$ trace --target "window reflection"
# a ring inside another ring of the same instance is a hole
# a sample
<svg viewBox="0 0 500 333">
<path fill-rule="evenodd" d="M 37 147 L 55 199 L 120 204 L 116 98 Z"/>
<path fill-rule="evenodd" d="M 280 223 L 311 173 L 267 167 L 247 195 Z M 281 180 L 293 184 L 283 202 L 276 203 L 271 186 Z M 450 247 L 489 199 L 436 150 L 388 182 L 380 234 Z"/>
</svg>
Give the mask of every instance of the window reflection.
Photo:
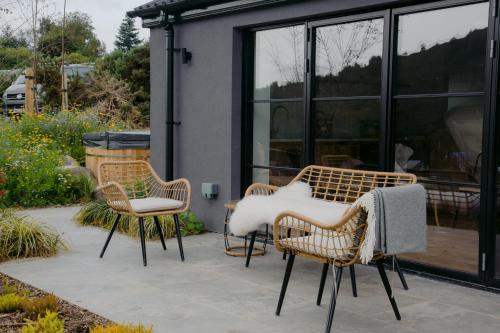
<svg viewBox="0 0 500 333">
<path fill-rule="evenodd" d="M 480 170 L 482 139 L 483 97 L 469 97 L 467 98 L 434 98 L 397 100 L 395 107 L 395 129 L 396 133 L 395 162 L 395 170 L 411 172 L 424 178 L 479 183 L 480 179 Z"/>
<path fill-rule="evenodd" d="M 303 96 L 304 69 L 304 26 L 301 25 L 256 32 L 255 36 L 254 91 L 254 99 L 272 99 L 295 98 Z"/>
<path fill-rule="evenodd" d="M 484 91 L 484 76 L 485 68 L 488 7 L 488 2 L 470 5 L 399 16 L 398 23 L 396 85 L 396 94 L 437 93 L 477 91 Z"/>
<path fill-rule="evenodd" d="M 475 272 L 477 268 L 478 231 L 480 208 L 480 182 L 482 146 L 483 97 L 464 97 L 462 98 L 426 98 L 398 100 L 395 104 L 395 170 L 417 174 L 419 183 L 425 186 L 427 195 L 428 231 L 428 249 L 425 254 L 405 255 L 406 258 L 462 271 Z M 447 256 L 441 256 L 445 251 Z"/>
<path fill-rule="evenodd" d="M 289 184 L 292 180 L 298 173 L 298 170 L 291 170 L 273 169 L 257 168 L 253 168 L 253 183 L 263 183 L 272 185 L 277 186 L 284 186 Z"/>
<path fill-rule="evenodd" d="M 383 18 L 321 27 L 316 30 L 316 97 L 341 96 L 371 96 L 380 94 L 380 87 L 383 39 Z"/>
<path fill-rule="evenodd" d="M 253 164 L 261 166 L 295 167 L 298 168 L 302 166 L 303 156 L 303 120 L 304 118 L 302 102 L 276 102 L 272 103 L 254 103 L 253 150 Z"/>
<path fill-rule="evenodd" d="M 378 99 L 373 101 L 339 101 L 319 102 L 315 103 L 314 116 L 315 150 L 316 163 L 326 166 L 347 168 L 364 169 L 376 169 L 378 165 L 379 137 L 379 121 L 380 107 Z"/>
</svg>

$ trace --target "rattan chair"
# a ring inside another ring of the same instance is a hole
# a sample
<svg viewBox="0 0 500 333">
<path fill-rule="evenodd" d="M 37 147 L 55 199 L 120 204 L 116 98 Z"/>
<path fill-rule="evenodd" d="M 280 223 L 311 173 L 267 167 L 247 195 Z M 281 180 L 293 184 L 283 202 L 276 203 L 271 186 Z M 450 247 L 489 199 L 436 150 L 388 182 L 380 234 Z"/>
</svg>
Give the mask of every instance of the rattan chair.
<svg viewBox="0 0 500 333">
<path fill-rule="evenodd" d="M 332 291 L 328 318 L 325 332 L 330 332 L 343 268 L 348 267 L 352 268 L 354 264 L 359 263 L 360 247 L 365 236 L 366 228 L 366 213 L 359 207 L 350 209 L 334 226 L 324 227 L 312 217 L 308 217 L 289 211 L 281 213 L 275 220 L 273 233 L 276 250 L 287 252 L 289 256 L 276 313 L 280 313 L 294 261 L 296 255 L 324 263 L 317 304 L 320 304 L 325 281 L 329 265 L 333 265 L 336 276 Z M 378 187 L 388 187 L 408 185 L 416 183 L 416 176 L 412 174 L 365 171 L 333 168 L 314 166 L 309 166 L 300 172 L 294 180 L 308 183 L 313 188 L 313 197 L 324 200 L 346 203 L 352 203 L 364 194 Z M 376 264 L 397 320 L 401 319 L 383 264 L 385 258 L 383 253 L 375 253 L 373 260 Z"/>
<path fill-rule="evenodd" d="M 179 179 L 168 182 L 163 182 L 148 163 L 141 160 L 136 161 L 101 162 L 98 167 L 98 180 L 100 188 L 106 199 L 107 203 L 117 214 L 100 256 L 102 258 L 122 215 L 127 215 L 138 218 L 139 228 L 144 266 L 147 266 L 144 223 L 144 217 L 153 217 L 164 251 L 166 249 L 163 232 L 157 216 L 171 215 L 174 221 L 181 259 L 184 261 L 184 256 L 180 226 L 179 214 L 185 212 L 189 209 L 191 201 L 191 185 L 187 179 Z"/>
<path fill-rule="evenodd" d="M 351 174 L 361 175 L 365 174 L 371 177 L 375 175 L 378 177 L 400 175 L 404 175 L 404 181 L 409 177 L 416 183 L 416 177 L 412 175 L 404 174 L 387 173 L 379 172 L 359 171 L 348 169 L 343 169 L 320 166 L 309 166 L 296 176 L 290 183 L 300 181 L 308 183 L 314 189 L 314 197 L 329 201 L 345 201 L 340 193 L 336 196 L 332 196 L 328 191 L 336 191 L 336 186 L 340 183 L 345 182 L 349 183 Z M 273 194 L 280 187 L 271 185 L 259 183 L 254 183 L 247 188 L 244 196 L 255 195 L 263 195 L 265 196 Z M 321 179 L 321 183 L 317 181 L 316 177 L 309 176 L 310 170 L 331 170 L 331 172 L 337 170 L 338 175 L 325 179 Z M 325 263 L 323 267 L 319 292 L 316 304 L 321 305 L 322 293 L 328 270 L 329 264 Z M 249 267 L 252 256 L 253 247 L 256 239 L 257 231 L 250 233 L 250 244 L 246 259 L 245 266 Z M 357 290 L 354 264 L 349 266 L 353 297 L 357 297 Z M 393 184 L 377 182 L 370 188 L 364 188 L 365 192 L 361 191 L 355 193 L 356 195 L 351 198 L 348 202 L 354 201 L 367 191 L 375 187 L 382 186 L 393 186 Z M 402 271 L 396 258 L 394 258 L 395 268 L 398 274 L 405 291 L 409 289 Z M 287 249 L 283 249 L 283 260 L 286 260 Z M 319 194 L 325 191 L 329 193 L 323 193 L 323 197 Z"/>
</svg>

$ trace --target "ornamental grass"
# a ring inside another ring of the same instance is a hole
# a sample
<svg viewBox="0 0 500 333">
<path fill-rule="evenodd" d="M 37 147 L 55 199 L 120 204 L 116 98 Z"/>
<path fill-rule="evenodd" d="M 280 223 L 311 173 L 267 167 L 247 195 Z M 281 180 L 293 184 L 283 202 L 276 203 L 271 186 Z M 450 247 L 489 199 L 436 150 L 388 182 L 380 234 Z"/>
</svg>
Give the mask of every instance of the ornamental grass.
<svg viewBox="0 0 500 333">
<path fill-rule="evenodd" d="M 110 230 L 117 214 L 109 207 L 105 201 L 96 201 L 90 202 L 83 206 L 76 217 L 77 224 L 91 226 L 96 226 Z M 181 228 L 181 232 L 183 236 L 193 234 L 198 234 L 204 231 L 204 224 L 191 212 L 180 214 Z M 125 215 L 123 215 L 116 229 L 117 231 L 133 237 L 139 237 L 139 228 L 137 218 Z M 173 220 L 171 216 L 159 216 L 159 221 L 163 231 L 165 238 L 170 238 L 175 236 L 175 228 Z M 152 217 L 148 217 L 144 219 L 146 239 L 159 239 L 159 235 L 155 227 L 154 222 Z"/>
<path fill-rule="evenodd" d="M 30 217 L 17 215 L 11 210 L 0 210 L 0 261 L 19 258 L 36 257 L 46 257 L 54 255 L 61 249 L 66 249 L 67 246 L 56 231 L 50 227 L 37 221 Z"/>
</svg>

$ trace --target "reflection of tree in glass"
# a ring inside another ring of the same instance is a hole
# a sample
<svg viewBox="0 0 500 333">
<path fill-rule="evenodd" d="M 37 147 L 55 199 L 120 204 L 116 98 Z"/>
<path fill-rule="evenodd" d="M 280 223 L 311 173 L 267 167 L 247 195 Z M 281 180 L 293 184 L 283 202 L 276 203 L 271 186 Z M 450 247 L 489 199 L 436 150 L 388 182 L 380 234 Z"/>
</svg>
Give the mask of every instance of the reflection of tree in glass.
<svg viewBox="0 0 500 333">
<path fill-rule="evenodd" d="M 316 46 L 319 60 L 318 63 L 317 74 L 324 74 L 336 75 L 345 68 L 359 63 L 360 61 L 374 45 L 381 43 L 383 34 L 382 27 L 382 19 L 371 20 L 318 28 L 316 34 Z M 363 59 L 366 65 L 371 57 L 368 53 L 367 59 Z M 378 51 L 375 55 L 379 56 Z"/>
<path fill-rule="evenodd" d="M 290 46 L 283 47 L 282 43 L 276 43 L 276 39 L 274 38 L 267 40 L 267 46 L 266 50 L 270 59 L 280 75 L 280 80 L 279 85 L 284 86 L 291 83 L 303 82 L 304 61 L 303 57 L 304 49 L 304 30 L 303 26 L 293 26 L 280 29 L 283 32 L 281 37 Z M 286 60 L 291 60 L 291 62 L 287 62 Z M 285 52 L 288 54 L 283 54 Z"/>
</svg>

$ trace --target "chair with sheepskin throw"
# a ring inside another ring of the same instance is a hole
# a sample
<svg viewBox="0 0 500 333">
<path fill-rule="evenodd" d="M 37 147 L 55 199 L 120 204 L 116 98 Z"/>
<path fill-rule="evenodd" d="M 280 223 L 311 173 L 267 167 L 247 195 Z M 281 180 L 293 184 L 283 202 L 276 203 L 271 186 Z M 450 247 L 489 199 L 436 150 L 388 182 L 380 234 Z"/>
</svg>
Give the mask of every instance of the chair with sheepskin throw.
<svg viewBox="0 0 500 333">
<path fill-rule="evenodd" d="M 166 247 L 163 232 L 157 216 L 171 215 L 174 221 L 181 259 L 184 262 L 184 257 L 179 218 L 178 214 L 185 212 L 189 209 L 191 201 L 191 185 L 187 179 L 178 179 L 167 183 L 161 180 L 149 163 L 141 160 L 135 161 L 125 161 L 101 162 L 98 167 L 98 176 L 99 188 L 105 196 L 107 203 L 117 214 L 100 256 L 102 258 L 122 215 L 127 215 L 138 218 L 139 229 L 144 266 L 147 266 L 144 221 L 144 217 L 153 217 L 155 226 L 159 234 L 164 251 Z"/>
<path fill-rule="evenodd" d="M 412 184 L 416 182 L 416 177 L 410 174 L 367 171 L 317 166 L 309 166 L 296 176 L 289 184 L 290 185 L 300 182 L 308 184 L 312 190 L 312 197 L 330 202 L 345 203 L 350 205 L 365 193 L 377 187 L 385 187 L 407 184 Z M 248 187 L 245 193 L 245 197 L 254 196 L 270 196 L 275 194 L 281 187 L 259 183 L 255 183 Z M 326 262 L 323 267 L 319 293 L 318 292 L 317 304 L 321 305 L 322 293 L 329 266 Z M 250 244 L 245 265 L 249 268 L 253 247 L 256 239 L 257 231 L 250 232 Z M 353 296 L 357 298 L 357 291 L 354 265 L 349 265 Z M 404 289 L 408 290 L 408 286 L 404 277 L 403 273 L 400 269 L 397 259 L 394 259 L 395 268 L 403 285 Z M 368 180 L 376 179 L 373 183 L 369 183 L 362 187 L 356 186 L 356 179 L 363 176 Z M 344 187 L 351 183 L 353 189 L 349 193 L 348 197 L 344 196 L 342 191 L 348 191 Z M 286 255 L 288 251 L 285 247 L 283 250 L 283 259 L 286 260 Z M 401 179 L 398 183 L 392 179 Z M 321 174 L 328 175 L 320 177 Z"/>
<path fill-rule="evenodd" d="M 283 302 L 294 261 L 296 255 L 324 263 L 317 303 L 320 304 L 326 277 L 329 265 L 333 265 L 335 278 L 325 332 L 330 332 L 332 324 L 338 290 L 343 268 L 348 267 L 353 271 L 354 264 L 360 263 L 360 250 L 367 231 L 367 213 L 359 206 L 352 206 L 335 225 L 326 227 L 313 219 L 290 211 L 283 212 L 275 219 L 273 232 L 274 236 L 274 243 L 277 250 L 288 253 L 289 257 L 276 312 L 279 316 Z M 310 166 L 302 170 L 293 181 L 301 181 L 309 184 L 313 191 L 313 197 L 324 200 L 352 204 L 364 194 L 376 188 L 410 185 L 416 183 L 416 176 L 412 174 L 402 173 L 378 172 L 314 166 Z M 374 252 L 373 257 L 397 319 L 401 319 L 383 264 L 385 257 L 382 252 Z M 403 283 L 405 278 L 400 273 Z"/>
</svg>

